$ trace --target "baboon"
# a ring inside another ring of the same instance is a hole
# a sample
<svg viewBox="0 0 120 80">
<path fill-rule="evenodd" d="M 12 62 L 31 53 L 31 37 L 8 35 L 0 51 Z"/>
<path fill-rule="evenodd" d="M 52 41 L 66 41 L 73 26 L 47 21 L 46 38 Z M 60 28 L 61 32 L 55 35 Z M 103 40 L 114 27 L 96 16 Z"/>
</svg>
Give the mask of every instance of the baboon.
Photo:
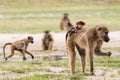
<svg viewBox="0 0 120 80">
<path fill-rule="evenodd" d="M 83 29 L 83 27 L 85 24 L 85 22 L 81 21 L 80 21 L 76 23 L 76 27 L 72 27 L 67 31 L 66 36 L 66 40 L 69 33 L 69 37 L 70 36 L 75 33 L 77 33 L 77 31 Z"/>
<path fill-rule="evenodd" d="M 66 38 L 67 38 L 66 41 L 67 52 L 69 53 L 70 68 L 71 73 L 74 74 L 75 72 L 75 57 L 76 59 L 75 47 L 77 48 L 77 52 L 78 51 L 81 58 L 82 70 L 82 72 L 85 72 L 86 60 L 86 54 L 88 55 L 90 63 L 90 73 L 93 74 L 94 74 L 93 58 L 93 55 L 94 53 L 98 55 L 110 56 L 111 54 L 111 52 L 105 53 L 100 51 L 102 50 L 100 49 L 103 41 L 105 42 L 109 42 L 109 40 L 110 40 L 108 35 L 109 31 L 107 28 L 108 27 L 103 26 L 99 26 L 101 25 L 85 30 L 84 28 L 84 30 L 80 30 L 76 33 L 71 35 L 70 37 L 68 32 L 68 34 Z M 102 41 L 101 43 L 98 41 Z"/>
<path fill-rule="evenodd" d="M 70 36 L 75 33 L 77 33 L 77 29 L 74 27 L 72 28 L 71 29 L 67 31 L 66 36 L 66 41 L 69 34 L 69 36 Z"/>
<path fill-rule="evenodd" d="M 75 24 L 77 25 L 76 28 L 78 30 L 84 29 L 82 28 L 85 26 L 85 22 L 81 21 L 80 21 Z"/>
<path fill-rule="evenodd" d="M 53 37 L 52 35 L 51 35 L 49 30 L 44 31 L 44 33 L 45 33 L 42 39 L 42 46 L 43 50 L 52 50 L 53 44 L 53 40 L 54 42 Z"/>
<path fill-rule="evenodd" d="M 73 26 L 70 21 L 68 16 L 70 15 L 68 13 L 64 13 L 64 15 L 61 21 L 60 25 L 60 29 L 63 30 L 68 30 L 73 27 Z"/>
<path fill-rule="evenodd" d="M 33 37 L 32 36 L 28 36 L 27 38 L 13 42 L 14 43 L 6 43 L 3 48 L 4 58 L 6 60 L 14 55 L 14 51 L 16 50 L 22 53 L 23 57 L 23 60 L 26 60 L 25 53 L 29 54 L 32 58 L 33 60 L 34 58 L 34 56 L 29 52 L 27 50 L 29 43 L 33 43 Z M 11 52 L 6 58 L 5 55 L 5 48 L 7 45 L 11 45 Z"/>
</svg>

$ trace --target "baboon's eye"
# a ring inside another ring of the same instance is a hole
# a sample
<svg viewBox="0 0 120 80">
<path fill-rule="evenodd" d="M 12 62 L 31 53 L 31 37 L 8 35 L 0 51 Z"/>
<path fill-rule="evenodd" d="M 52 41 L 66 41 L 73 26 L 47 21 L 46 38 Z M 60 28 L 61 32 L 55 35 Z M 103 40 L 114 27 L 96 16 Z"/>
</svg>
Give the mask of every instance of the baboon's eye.
<svg viewBox="0 0 120 80">
<path fill-rule="evenodd" d="M 105 34 L 108 34 L 108 32 L 105 32 Z"/>
<path fill-rule="evenodd" d="M 100 27 L 98 27 L 98 31 L 102 30 L 102 28 Z"/>
</svg>

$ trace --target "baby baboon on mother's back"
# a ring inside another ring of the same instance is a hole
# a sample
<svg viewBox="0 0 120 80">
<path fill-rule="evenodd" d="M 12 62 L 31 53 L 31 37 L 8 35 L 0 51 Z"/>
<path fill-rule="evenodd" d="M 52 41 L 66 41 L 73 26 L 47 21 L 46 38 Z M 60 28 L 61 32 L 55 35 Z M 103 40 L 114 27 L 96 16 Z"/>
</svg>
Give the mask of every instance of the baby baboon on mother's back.
<svg viewBox="0 0 120 80">
<path fill-rule="evenodd" d="M 67 53 L 68 51 L 70 58 L 69 62 L 70 60 L 70 69 L 72 74 L 75 73 L 75 63 L 76 59 L 75 61 L 76 56 L 75 47 L 76 47 L 78 51 L 80 56 L 81 56 L 82 70 L 82 72 L 85 72 L 86 60 L 86 54 L 88 54 L 90 63 L 90 73 L 93 74 L 94 74 L 94 70 L 93 59 L 94 56 L 92 55 L 95 53 L 101 55 L 110 56 L 111 54 L 110 52 L 106 53 L 101 52 L 100 48 L 101 48 L 102 43 L 101 43 L 97 40 L 105 41 L 103 42 L 108 42 L 110 40 L 108 35 L 109 31 L 107 28 L 108 27 L 102 26 L 96 26 L 98 27 L 94 27 L 87 30 L 84 30 L 80 31 L 80 30 L 76 33 L 75 33 L 70 36 L 68 32 L 66 38 Z"/>
<path fill-rule="evenodd" d="M 53 40 L 54 42 L 53 37 L 52 35 L 51 35 L 49 30 L 44 31 L 44 33 L 45 33 L 42 39 L 42 46 L 43 50 L 52 50 L 53 44 Z"/>
<path fill-rule="evenodd" d="M 14 55 L 14 51 L 16 50 L 21 52 L 23 56 L 23 60 L 26 60 L 25 53 L 30 55 L 32 58 L 33 60 L 34 58 L 34 56 L 29 52 L 27 50 L 29 43 L 33 43 L 33 38 L 34 37 L 30 36 L 26 38 L 21 40 L 16 41 L 12 43 L 6 43 L 3 48 L 3 51 L 5 60 L 6 60 Z M 7 45 L 11 45 L 11 52 L 6 58 L 5 55 L 5 48 Z"/>
<path fill-rule="evenodd" d="M 70 21 L 68 16 L 70 15 L 68 13 L 64 13 L 64 15 L 61 21 L 60 25 L 60 29 L 63 30 L 68 30 L 73 27 L 73 26 Z"/>
</svg>

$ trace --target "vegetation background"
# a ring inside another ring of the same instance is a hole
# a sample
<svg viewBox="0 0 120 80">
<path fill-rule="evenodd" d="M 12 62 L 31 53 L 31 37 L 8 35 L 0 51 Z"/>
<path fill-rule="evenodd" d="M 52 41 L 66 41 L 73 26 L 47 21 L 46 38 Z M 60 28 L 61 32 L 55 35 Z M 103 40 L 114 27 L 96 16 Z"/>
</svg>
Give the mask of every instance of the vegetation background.
<svg viewBox="0 0 120 80">
<path fill-rule="evenodd" d="M 70 15 L 70 19 L 72 23 L 75 27 L 75 23 L 80 20 L 82 20 L 86 22 L 86 27 L 94 26 L 100 24 L 102 24 L 107 26 L 111 29 L 109 30 L 120 30 L 120 23 L 119 25 L 120 17 L 120 4 L 119 0 L 0 0 L 0 33 L 39 33 L 46 29 L 49 29 L 55 32 L 60 32 L 59 26 L 61 19 L 61 18 L 63 15 L 63 13 L 69 13 Z"/>
</svg>

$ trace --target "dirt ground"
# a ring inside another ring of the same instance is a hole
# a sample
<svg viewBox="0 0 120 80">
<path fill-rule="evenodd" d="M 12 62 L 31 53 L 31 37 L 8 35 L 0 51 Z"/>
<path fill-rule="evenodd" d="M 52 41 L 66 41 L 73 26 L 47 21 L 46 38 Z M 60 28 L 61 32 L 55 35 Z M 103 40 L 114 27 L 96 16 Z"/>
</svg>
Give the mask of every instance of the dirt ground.
<svg viewBox="0 0 120 80">
<path fill-rule="evenodd" d="M 26 34 L 28 33 L 24 34 L 19 34 L 15 33 L 17 34 L 0 34 L 0 48 L 2 48 L 5 43 L 10 42 L 14 42 L 14 41 L 22 39 L 27 37 L 28 36 L 33 36 L 34 38 L 34 44 L 30 44 L 29 49 L 32 50 L 30 49 L 35 50 L 41 50 L 41 39 L 43 35 L 42 33 L 38 34 Z M 53 35 L 54 39 L 54 49 L 60 50 L 64 50 L 65 48 L 65 34 L 67 33 L 63 32 L 60 32 L 62 33 L 50 33 Z M 116 31 L 114 32 L 110 32 L 109 34 L 110 38 L 110 42 L 109 43 L 105 43 L 104 42 L 103 47 L 120 47 L 120 31 Z"/>
<path fill-rule="evenodd" d="M 41 37 L 43 36 L 42 32 L 41 34 L 29 34 L 25 33 L 27 34 L 0 34 L 0 53 L 2 53 L 2 48 L 5 43 L 9 42 L 13 42 L 20 39 L 26 38 L 28 36 L 33 36 L 34 38 L 34 44 L 30 44 L 29 49 L 30 50 L 41 50 Z M 120 69 L 113 69 L 105 67 L 104 68 L 98 67 L 95 68 L 95 74 L 97 75 L 93 76 L 87 76 L 86 79 L 89 80 L 120 80 L 120 75 L 118 75 L 117 70 L 120 70 Z M 51 53 L 51 55 L 57 54 L 55 55 L 64 55 L 66 53 L 65 48 L 65 32 L 60 32 L 62 33 L 52 33 L 52 34 L 54 38 L 54 46 L 53 50 L 57 50 L 59 52 Z M 115 31 L 117 32 L 110 32 L 109 37 L 110 35 L 110 42 L 108 43 L 104 43 L 103 47 L 105 47 L 103 48 L 109 47 L 113 54 L 112 55 L 113 57 L 116 56 L 120 55 L 120 52 L 113 50 L 112 48 L 116 47 L 120 47 L 120 31 Z M 11 78 L 11 79 L 15 78 L 17 76 L 21 77 L 30 76 L 34 74 L 46 74 L 46 72 L 32 72 L 34 73 L 30 72 L 26 74 L 17 74 L 13 73 L 9 74 L 10 72 L 5 71 L 4 73 L 4 71 L 0 71 L 0 74 L 7 73 L 7 75 L 4 75 L 0 76 L 0 79 L 2 79 L 6 76 L 7 77 L 14 75 L 16 76 L 12 77 Z M 52 70 L 54 72 L 49 72 L 49 73 L 47 72 L 49 74 L 54 73 L 54 74 L 58 73 L 59 74 L 64 68 L 57 68 L 57 70 L 53 67 L 46 67 Z M 46 56 L 45 54 L 41 54 L 40 56 Z M 64 74 L 69 74 L 67 73 L 61 73 Z M 111 79 L 111 76 L 115 76 L 113 77 Z M 3 58 L 1 57 L 0 57 L 1 60 Z M 9 49 L 9 47 L 6 48 Z M 36 54 L 35 56 L 37 56 Z M 114 75 L 111 75 L 112 74 Z"/>
</svg>

